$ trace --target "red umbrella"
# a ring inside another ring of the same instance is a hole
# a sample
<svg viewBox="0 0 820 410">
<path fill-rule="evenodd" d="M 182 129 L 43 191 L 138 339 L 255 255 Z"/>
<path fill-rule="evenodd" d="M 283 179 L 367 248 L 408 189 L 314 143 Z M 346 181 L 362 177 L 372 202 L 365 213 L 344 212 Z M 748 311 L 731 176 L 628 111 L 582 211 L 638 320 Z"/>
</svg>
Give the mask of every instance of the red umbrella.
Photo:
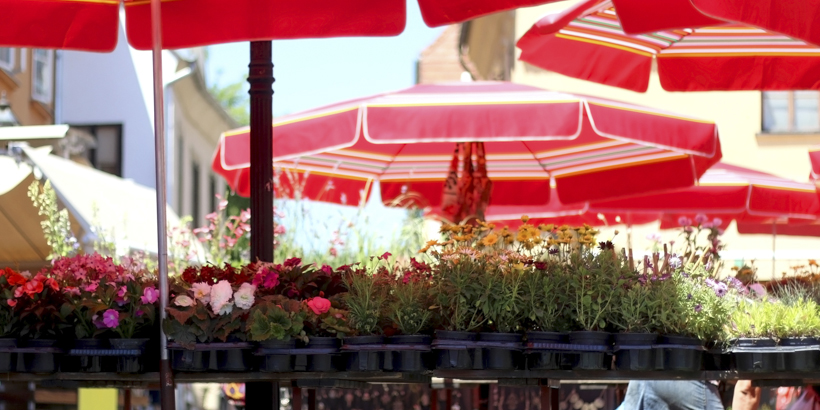
<svg viewBox="0 0 820 410">
<path fill-rule="evenodd" d="M 820 89 L 820 79 L 816 74 L 820 69 L 820 47 L 773 32 L 744 24 L 715 22 L 710 26 L 694 28 L 675 28 L 640 34 L 626 34 L 622 25 L 628 22 L 637 30 L 654 29 L 652 11 L 639 8 L 633 0 L 623 1 L 627 6 L 621 7 L 621 1 L 597 0 L 586 0 L 558 14 L 548 15 L 535 24 L 518 42 L 522 61 L 568 76 L 641 92 L 647 90 L 653 59 L 657 61 L 657 68 L 662 87 L 669 91 L 750 90 Z M 662 19 L 658 26 L 676 26 L 675 22 Z M 679 14 L 683 23 L 688 17 L 684 9 Z M 643 26 L 637 22 L 650 22 Z"/>
<path fill-rule="evenodd" d="M 548 207 L 490 207 L 487 212 L 487 219 L 497 221 L 514 220 L 524 213 L 532 219 L 551 218 L 550 223 L 564 223 L 557 218 L 582 216 L 589 220 L 597 219 L 599 214 L 604 215 L 609 223 L 618 215 L 625 224 L 627 215 L 636 215 L 633 224 L 651 222 L 661 216 L 661 229 L 678 227 L 681 216 L 692 220 L 696 214 L 704 214 L 721 219 L 724 229 L 731 220 L 743 221 L 745 227 L 757 224 L 768 226 L 771 234 L 771 224 L 788 221 L 793 225 L 806 225 L 815 220 L 820 213 L 820 202 L 812 185 L 793 181 L 746 168 L 718 163 L 705 172 L 696 186 L 678 190 L 605 201 L 594 201 L 572 206 L 553 202 Z"/>
<path fill-rule="evenodd" d="M 809 155 L 811 166 L 811 178 L 817 185 L 820 178 L 820 146 L 816 147 L 809 148 Z"/>
<path fill-rule="evenodd" d="M 233 0 L 227 3 L 221 0 L 176 0 L 162 2 L 162 48 L 181 48 L 237 41 L 354 36 L 396 36 L 404 30 L 406 19 L 406 0 L 322 0 L 304 1 L 282 0 Z M 0 0 L 0 28 L 0 44 L 10 46 L 71 49 L 91 51 L 113 51 L 117 41 L 120 0 Z M 556 0 L 418 0 L 425 23 L 432 27 L 461 22 L 492 13 L 545 3 Z M 151 49 L 151 17 L 150 0 L 124 0 L 128 41 L 137 49 Z"/>
<path fill-rule="evenodd" d="M 625 103 L 553 92 L 527 86 L 500 82 L 471 82 L 432 85 L 418 85 L 405 90 L 345 102 L 279 118 L 274 123 L 275 167 L 287 169 L 293 175 L 310 174 L 310 178 L 297 180 L 307 197 L 339 203 L 355 200 L 361 190 L 367 196 L 371 181 L 380 181 L 383 200 L 391 201 L 410 191 L 417 192 L 436 209 L 442 204 L 442 194 L 456 142 L 484 142 L 487 172 L 494 187 L 490 205 L 545 205 L 550 199 L 550 177 L 554 179 L 560 199 L 568 203 L 691 186 L 701 174 L 721 157 L 716 124 Z M 213 162 L 214 170 L 224 176 L 232 188 L 242 195 L 249 194 L 248 129 L 244 128 L 222 135 Z"/>
</svg>

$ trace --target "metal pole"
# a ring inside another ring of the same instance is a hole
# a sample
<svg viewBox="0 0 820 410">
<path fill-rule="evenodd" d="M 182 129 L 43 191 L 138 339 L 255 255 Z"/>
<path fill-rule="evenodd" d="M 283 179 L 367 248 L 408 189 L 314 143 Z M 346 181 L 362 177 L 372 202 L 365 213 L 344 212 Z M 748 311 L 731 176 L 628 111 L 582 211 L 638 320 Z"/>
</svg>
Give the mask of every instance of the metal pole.
<svg viewBox="0 0 820 410">
<path fill-rule="evenodd" d="M 166 308 L 168 304 L 169 288 L 168 289 L 166 217 L 166 175 L 164 105 L 162 70 L 162 56 L 161 37 L 162 33 L 161 18 L 161 0 L 151 0 L 152 44 L 153 68 L 153 75 L 155 158 L 156 191 L 157 205 L 158 265 L 158 276 L 160 299 L 160 322 L 166 321 Z M 160 325 L 160 393 L 162 410 L 175 410 L 175 397 L 173 375 L 171 370 L 168 356 L 166 336 Z"/>
<path fill-rule="evenodd" d="M 776 275 L 776 266 L 775 268 L 776 262 L 775 252 L 776 248 L 776 238 L 777 232 L 776 227 L 776 223 L 774 220 L 772 223 L 772 275 L 771 279 L 775 281 Z"/>
<path fill-rule="evenodd" d="M 272 86 L 273 82 L 272 45 L 271 41 L 257 41 L 250 44 L 250 59 L 248 80 L 250 84 L 250 147 L 251 225 L 251 260 L 273 261 L 273 209 L 272 166 Z M 246 383 L 246 409 L 251 410 L 261 409 L 268 410 L 279 408 L 278 393 L 278 383 L 260 382 Z"/>
</svg>

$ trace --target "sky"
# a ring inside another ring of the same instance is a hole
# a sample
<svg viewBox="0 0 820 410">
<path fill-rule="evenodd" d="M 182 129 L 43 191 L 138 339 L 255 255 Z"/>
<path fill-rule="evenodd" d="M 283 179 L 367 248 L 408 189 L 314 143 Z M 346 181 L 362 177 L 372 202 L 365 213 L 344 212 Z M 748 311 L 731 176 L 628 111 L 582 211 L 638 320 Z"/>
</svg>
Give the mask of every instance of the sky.
<svg viewBox="0 0 820 410">
<path fill-rule="evenodd" d="M 347 38 L 274 41 L 272 49 L 275 76 L 273 104 L 274 116 L 279 116 L 350 99 L 409 87 L 415 84 L 416 62 L 421 51 L 433 42 L 444 28 L 431 29 L 423 23 L 416 0 L 409 0 L 408 5 L 408 20 L 406 30 L 399 37 L 374 38 Z M 242 42 L 209 47 L 206 80 L 209 84 L 225 85 L 242 80 L 247 76 L 250 43 Z"/>
</svg>

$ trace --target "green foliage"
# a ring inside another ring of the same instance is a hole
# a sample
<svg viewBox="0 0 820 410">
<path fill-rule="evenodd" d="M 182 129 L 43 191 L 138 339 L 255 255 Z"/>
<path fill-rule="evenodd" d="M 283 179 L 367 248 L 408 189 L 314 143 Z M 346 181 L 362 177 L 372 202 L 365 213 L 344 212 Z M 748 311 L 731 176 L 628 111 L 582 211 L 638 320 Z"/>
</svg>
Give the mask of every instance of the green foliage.
<svg viewBox="0 0 820 410">
<path fill-rule="evenodd" d="M 478 303 L 481 313 L 486 320 L 486 325 L 499 332 L 507 333 L 519 330 L 525 314 L 525 300 L 524 271 L 533 269 L 524 266 L 523 262 L 510 254 L 508 259 L 504 260 L 499 258 L 495 263 L 489 264 L 478 278 L 479 282 L 483 289 Z"/>
<path fill-rule="evenodd" d="M 367 269 L 352 269 L 344 273 L 344 279 L 348 292 L 343 296 L 349 312 L 350 325 L 360 336 L 377 334 L 379 330 L 379 325 L 382 318 L 382 311 L 386 300 L 387 292 L 384 274 L 381 270 L 387 268 L 379 262 Z"/>
<path fill-rule="evenodd" d="M 475 331 L 487 322 L 480 308 L 481 300 L 484 295 L 484 287 L 481 282 L 477 280 L 488 268 L 485 258 L 473 258 L 469 253 L 454 253 L 440 257 L 438 264 L 437 281 L 434 288 L 435 301 L 438 308 L 440 322 L 445 330 L 458 331 Z"/>
<path fill-rule="evenodd" d="M 249 124 L 249 95 L 246 89 L 247 83 L 247 78 L 243 78 L 223 86 L 214 84 L 209 87 L 209 91 L 220 104 L 237 123 L 244 126 Z"/>
<path fill-rule="evenodd" d="M 414 335 L 420 333 L 428 327 L 432 315 L 429 299 L 430 295 L 429 288 L 429 282 L 422 279 L 411 278 L 406 282 L 402 279 L 393 281 L 393 285 L 390 294 L 389 312 L 388 316 L 400 333 L 406 335 Z"/>
<path fill-rule="evenodd" d="M 74 255 L 79 247 L 79 243 L 72 233 L 67 209 L 59 209 L 56 193 L 52 187 L 50 181 L 46 181 L 41 188 L 39 181 L 33 181 L 28 190 L 28 196 L 32 201 L 33 205 L 38 208 L 40 216 L 45 216 L 45 220 L 41 221 L 41 225 L 47 244 L 52 250 L 46 259 L 50 260 L 58 257 Z"/>
<path fill-rule="evenodd" d="M 283 341 L 288 340 L 292 337 L 295 337 L 304 339 L 305 333 L 303 329 L 306 316 L 305 312 L 302 311 L 298 302 L 290 301 L 291 303 L 276 304 L 273 298 L 269 298 L 252 307 L 248 322 L 246 328 L 250 336 L 250 340 L 257 341 L 278 340 Z"/>
<path fill-rule="evenodd" d="M 629 272 L 629 268 L 623 258 L 619 258 L 613 250 L 603 250 L 596 255 L 588 251 L 580 250 L 570 256 L 571 262 L 568 267 L 569 271 L 569 304 L 575 324 L 581 330 L 604 330 L 613 314 L 613 301 L 616 295 L 615 289 L 620 289 L 626 282 L 624 278 Z"/>
<path fill-rule="evenodd" d="M 633 283 L 626 289 L 619 290 L 622 295 L 619 302 L 614 308 L 613 322 L 621 331 L 633 333 L 650 333 L 655 332 L 663 325 L 659 323 L 663 320 L 659 288 L 665 285 L 660 281 L 656 280 L 650 280 L 643 283 L 637 281 Z"/>
<path fill-rule="evenodd" d="M 568 330 L 569 321 L 566 306 L 567 302 L 566 297 L 568 293 L 568 284 L 563 265 L 552 262 L 548 263 L 544 262 L 541 270 L 537 265 L 534 269 L 528 269 L 523 272 L 523 314 L 527 321 L 527 330 L 546 331 L 555 331 Z"/>
</svg>

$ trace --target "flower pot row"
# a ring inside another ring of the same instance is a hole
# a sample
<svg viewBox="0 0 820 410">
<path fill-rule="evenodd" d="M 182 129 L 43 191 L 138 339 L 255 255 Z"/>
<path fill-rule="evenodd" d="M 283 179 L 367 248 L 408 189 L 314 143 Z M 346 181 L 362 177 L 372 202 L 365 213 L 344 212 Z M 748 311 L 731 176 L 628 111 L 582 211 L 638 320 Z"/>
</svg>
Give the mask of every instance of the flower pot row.
<svg viewBox="0 0 820 410">
<path fill-rule="evenodd" d="M 142 364 L 151 361 L 146 359 L 146 349 L 149 345 L 149 339 L 91 339 L 74 341 L 72 346 L 61 346 L 56 339 L 35 339 L 24 341 L 13 339 L 0 339 L 0 373 L 18 372 L 23 373 L 86 372 L 140 373 L 149 370 Z"/>
<path fill-rule="evenodd" d="M 741 338 L 736 340 L 733 346 L 729 349 L 732 353 L 734 369 L 741 372 L 772 372 L 776 371 L 807 372 L 820 370 L 820 341 L 816 338 L 784 338 L 779 341 L 769 338 Z"/>
</svg>

